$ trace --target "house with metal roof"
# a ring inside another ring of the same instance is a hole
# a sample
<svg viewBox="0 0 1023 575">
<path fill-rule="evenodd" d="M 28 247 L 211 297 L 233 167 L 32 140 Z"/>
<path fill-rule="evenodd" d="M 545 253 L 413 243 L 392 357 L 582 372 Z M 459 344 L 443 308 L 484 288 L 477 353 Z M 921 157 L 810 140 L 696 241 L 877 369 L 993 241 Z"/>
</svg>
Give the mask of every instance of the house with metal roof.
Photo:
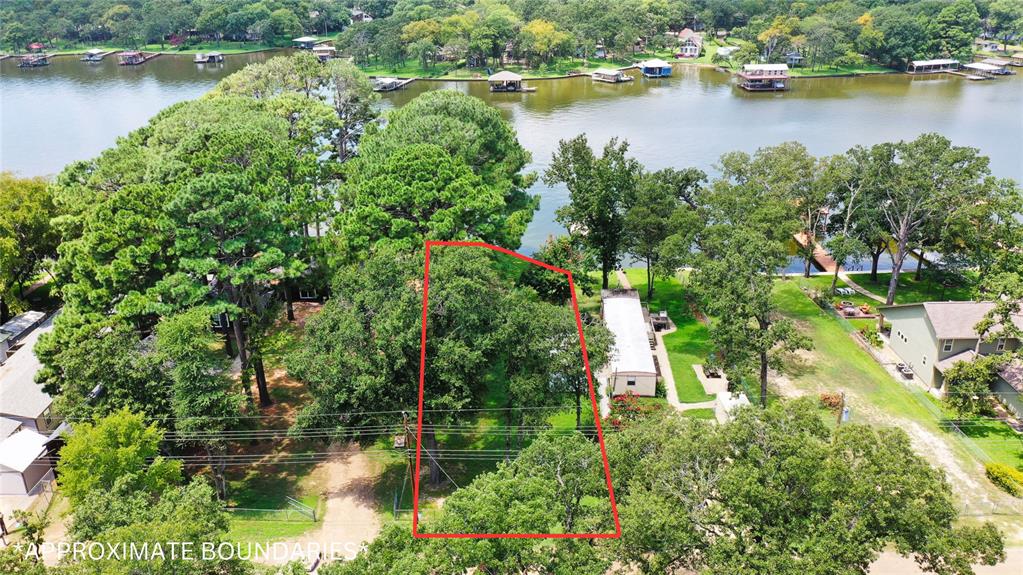
<svg viewBox="0 0 1023 575">
<path fill-rule="evenodd" d="M 629 289 L 602 290 L 602 315 L 606 325 L 615 338 L 607 379 L 611 395 L 622 395 L 628 393 L 643 396 L 655 396 L 658 373 L 651 349 L 652 335 L 637 291 Z"/>
<path fill-rule="evenodd" d="M 47 319 L 35 329 L 26 335 L 22 334 L 20 340 L 20 347 L 0 368 L 0 417 L 20 422 L 28 429 L 49 432 L 54 424 L 51 411 L 52 399 L 35 380 L 35 376 L 42 366 L 33 350 L 40 335 L 52 330 L 53 317 Z"/>
<path fill-rule="evenodd" d="M 0 495 L 5 496 L 31 495 L 45 480 L 53 478 L 53 472 L 47 456 L 49 439 L 48 437 L 29 429 L 22 429 L 0 441 Z"/>
<path fill-rule="evenodd" d="M 978 356 L 1004 353 L 1018 349 L 1022 343 L 1014 337 L 997 338 L 992 341 L 984 341 L 974 328 L 995 307 L 993 302 L 966 301 L 962 302 L 929 302 L 877 307 L 891 325 L 889 340 L 890 347 L 931 391 L 938 395 L 945 394 L 944 375 L 954 364 L 963 361 L 971 361 Z M 1023 407 L 1019 394 L 1023 392 L 1023 368 L 1017 369 L 1007 366 L 1002 369 L 994 389 L 1009 407 L 1023 414 Z M 1014 326 L 1023 330 L 1023 315 L 1017 315 L 1012 317 Z M 1000 326 L 995 326 L 992 331 L 997 335 Z"/>
</svg>

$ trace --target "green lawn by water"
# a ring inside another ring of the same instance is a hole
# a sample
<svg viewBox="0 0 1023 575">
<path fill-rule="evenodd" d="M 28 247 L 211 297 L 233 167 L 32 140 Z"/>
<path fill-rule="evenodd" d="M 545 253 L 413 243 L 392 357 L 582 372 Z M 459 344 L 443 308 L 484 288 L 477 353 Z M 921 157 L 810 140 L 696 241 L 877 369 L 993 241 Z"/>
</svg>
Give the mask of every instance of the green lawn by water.
<svg viewBox="0 0 1023 575">
<path fill-rule="evenodd" d="M 712 349 L 708 327 L 693 317 L 683 298 L 683 287 L 678 278 L 657 278 L 654 283 L 655 291 L 649 306 L 652 313 L 662 310 L 667 310 L 670 318 L 675 324 L 678 330 L 663 337 L 668 355 L 679 399 L 683 403 L 695 403 L 712 400 L 715 396 L 705 393 L 692 367 L 693 364 L 705 364 Z M 638 290 L 642 300 L 646 303 L 646 270 L 642 268 L 630 268 L 624 271 L 632 287 Z"/>
<path fill-rule="evenodd" d="M 969 274 L 965 282 L 949 286 L 942 285 L 925 272 L 923 278 L 917 282 L 914 271 L 910 271 L 899 274 L 899 282 L 895 297 L 895 304 L 904 304 L 931 301 L 967 301 L 972 299 L 976 274 Z M 874 282 L 870 280 L 869 274 L 864 273 L 850 274 L 850 278 L 862 287 L 883 298 L 887 296 L 888 287 L 891 277 L 891 273 L 878 273 L 878 281 Z"/>
</svg>

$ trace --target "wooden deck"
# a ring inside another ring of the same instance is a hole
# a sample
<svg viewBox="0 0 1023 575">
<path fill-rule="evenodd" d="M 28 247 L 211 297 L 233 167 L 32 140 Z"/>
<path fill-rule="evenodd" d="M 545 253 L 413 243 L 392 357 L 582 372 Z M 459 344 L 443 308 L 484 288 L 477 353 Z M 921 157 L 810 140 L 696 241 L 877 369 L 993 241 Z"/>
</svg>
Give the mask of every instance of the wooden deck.
<svg viewBox="0 0 1023 575">
<path fill-rule="evenodd" d="M 834 273 L 839 266 L 835 260 L 830 255 L 819 243 L 815 241 L 814 250 L 812 258 L 818 267 L 827 272 Z M 802 232 L 793 235 L 793 238 L 799 246 L 806 248 L 808 241 L 804 233 Z"/>
</svg>

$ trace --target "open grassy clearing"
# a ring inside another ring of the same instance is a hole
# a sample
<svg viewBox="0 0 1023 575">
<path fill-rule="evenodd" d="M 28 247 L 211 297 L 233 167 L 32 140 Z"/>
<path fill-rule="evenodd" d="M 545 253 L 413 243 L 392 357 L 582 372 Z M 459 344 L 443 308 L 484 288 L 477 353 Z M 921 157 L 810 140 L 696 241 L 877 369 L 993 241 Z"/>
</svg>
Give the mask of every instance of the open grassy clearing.
<svg viewBox="0 0 1023 575">
<path fill-rule="evenodd" d="M 714 396 L 706 394 L 692 367 L 695 364 L 705 364 L 713 348 L 710 343 L 710 335 L 708 327 L 694 317 L 684 298 L 684 289 L 679 277 L 665 278 L 655 278 L 653 299 L 648 303 L 646 297 L 647 281 L 645 268 L 630 268 L 625 270 L 631 286 L 639 291 L 641 299 L 648 304 L 652 313 L 665 309 L 677 329 L 663 338 L 668 355 L 679 399 L 683 403 L 695 403 L 712 400 Z"/>
</svg>

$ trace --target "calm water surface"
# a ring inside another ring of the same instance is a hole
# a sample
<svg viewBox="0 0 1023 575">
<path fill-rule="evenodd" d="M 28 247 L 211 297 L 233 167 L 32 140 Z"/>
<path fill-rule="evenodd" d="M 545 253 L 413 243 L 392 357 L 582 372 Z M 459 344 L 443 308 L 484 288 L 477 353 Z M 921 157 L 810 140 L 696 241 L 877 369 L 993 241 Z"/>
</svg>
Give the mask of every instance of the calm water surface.
<svg viewBox="0 0 1023 575">
<path fill-rule="evenodd" d="M 528 82 L 538 90 L 527 94 L 490 94 L 484 82 L 416 82 L 402 91 L 384 95 L 383 107 L 399 106 L 428 89 L 456 89 L 481 98 L 496 106 L 514 126 L 523 145 L 533 153 L 532 171 L 545 170 L 558 141 L 585 132 L 594 146 L 616 136 L 629 140 L 632 154 L 648 168 L 696 166 L 713 174 L 715 161 L 724 151 L 749 150 L 797 139 L 818 155 L 842 152 L 854 145 L 913 138 L 926 131 L 940 132 L 957 144 L 974 146 L 990 157 L 994 174 L 1023 181 L 1023 74 L 986 82 L 970 82 L 954 76 L 911 77 L 902 75 L 794 80 L 790 92 L 773 94 L 748 94 L 734 87 L 727 75 L 710 69 L 677 66 L 673 78 L 657 80 L 639 78 L 627 84 L 597 84 L 586 78 Z M 11 58 L 0 63 L 0 168 L 26 175 L 53 175 L 70 161 L 91 158 L 171 103 L 200 96 L 222 78 L 250 62 L 264 60 L 267 54 L 229 55 L 225 64 L 196 66 L 189 56 L 162 56 L 138 67 L 121 67 L 110 57 L 100 64 L 85 64 L 72 57 L 54 59 L 49 67 L 21 70 Z M 562 231 L 554 221 L 554 211 L 567 200 L 564 187 L 546 187 L 539 181 L 532 191 L 541 195 L 541 206 L 523 240 L 523 251 L 532 252 L 548 235 Z"/>
</svg>

